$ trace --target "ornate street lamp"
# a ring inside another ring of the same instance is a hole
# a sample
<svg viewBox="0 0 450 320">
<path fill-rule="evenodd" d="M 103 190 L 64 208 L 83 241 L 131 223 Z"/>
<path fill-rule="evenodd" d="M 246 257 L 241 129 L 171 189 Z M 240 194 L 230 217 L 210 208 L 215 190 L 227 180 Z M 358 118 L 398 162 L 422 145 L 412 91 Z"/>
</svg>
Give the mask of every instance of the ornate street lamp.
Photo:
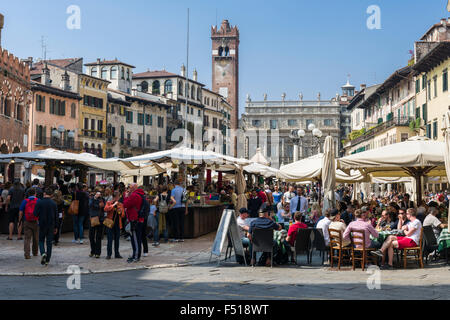
<svg viewBox="0 0 450 320">
<path fill-rule="evenodd" d="M 299 149 L 299 145 L 303 147 L 314 149 L 320 146 L 321 140 L 323 134 L 321 130 L 317 128 L 314 124 L 308 124 L 308 132 L 312 132 L 312 139 L 311 143 L 305 142 L 306 133 L 303 129 L 297 130 L 292 130 L 289 136 L 293 142 L 294 146 L 294 162 L 298 161 Z"/>
</svg>

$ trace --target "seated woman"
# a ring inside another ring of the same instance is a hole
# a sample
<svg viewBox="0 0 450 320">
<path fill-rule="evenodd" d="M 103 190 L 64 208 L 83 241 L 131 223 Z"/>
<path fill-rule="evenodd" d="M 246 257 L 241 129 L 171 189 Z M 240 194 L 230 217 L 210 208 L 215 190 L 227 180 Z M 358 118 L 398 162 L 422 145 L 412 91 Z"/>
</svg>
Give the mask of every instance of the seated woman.
<svg viewBox="0 0 450 320">
<path fill-rule="evenodd" d="M 316 225 L 322 215 L 320 206 L 318 203 L 314 203 L 311 209 L 311 213 L 309 217 L 309 223 L 313 225 Z"/>
<path fill-rule="evenodd" d="M 290 207 L 289 203 L 286 203 L 284 207 L 277 211 L 277 218 L 279 223 L 289 222 L 292 218 L 292 216 L 290 213 Z"/>
<path fill-rule="evenodd" d="M 411 208 L 406 212 L 407 218 L 410 222 L 403 226 L 402 225 L 402 229 L 405 233 L 406 237 L 394 236 L 390 236 L 384 243 L 381 250 L 375 252 L 375 254 L 382 257 L 382 269 L 393 270 L 393 260 L 394 248 L 401 250 L 405 248 L 409 248 L 418 246 L 420 241 L 420 236 L 422 227 L 422 223 L 417 218 L 417 214 L 415 209 Z M 388 255 L 388 265 L 385 265 L 385 256 L 386 252 Z"/>
</svg>

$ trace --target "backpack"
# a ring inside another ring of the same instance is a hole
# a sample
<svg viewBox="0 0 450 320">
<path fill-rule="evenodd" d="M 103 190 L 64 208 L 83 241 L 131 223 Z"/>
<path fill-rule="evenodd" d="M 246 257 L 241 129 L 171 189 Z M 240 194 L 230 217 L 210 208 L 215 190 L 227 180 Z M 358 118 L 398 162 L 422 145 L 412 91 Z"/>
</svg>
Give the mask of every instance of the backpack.
<svg viewBox="0 0 450 320">
<path fill-rule="evenodd" d="M 25 220 L 29 222 L 31 222 L 38 221 L 38 217 L 35 216 L 34 213 L 35 206 L 37 202 L 37 200 L 39 199 L 35 198 L 31 200 L 30 199 L 26 199 L 25 212 Z"/>
<path fill-rule="evenodd" d="M 166 198 L 163 198 L 162 194 L 159 199 L 158 209 L 161 214 L 163 214 L 167 213 L 169 209 L 167 201 L 167 195 Z"/>
<path fill-rule="evenodd" d="M 142 218 L 147 219 L 149 214 L 150 208 L 150 206 L 148 202 L 145 197 L 145 196 L 140 195 L 142 199 L 141 207 L 139 211 L 138 212 L 138 218 Z"/>
</svg>

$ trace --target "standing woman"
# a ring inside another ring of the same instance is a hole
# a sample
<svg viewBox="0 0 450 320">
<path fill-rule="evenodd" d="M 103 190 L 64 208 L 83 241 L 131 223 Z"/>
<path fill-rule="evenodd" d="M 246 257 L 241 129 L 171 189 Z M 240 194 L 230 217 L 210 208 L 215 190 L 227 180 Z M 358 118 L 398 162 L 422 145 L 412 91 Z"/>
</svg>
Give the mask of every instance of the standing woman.
<svg viewBox="0 0 450 320">
<path fill-rule="evenodd" d="M 104 213 L 103 209 L 105 205 L 102 196 L 101 192 L 96 192 L 95 196 L 89 200 L 89 206 L 90 225 L 89 234 L 90 244 L 91 250 L 90 257 L 100 258 L 101 252 L 101 244 L 103 233 L 103 227 Z"/>
<path fill-rule="evenodd" d="M 107 255 L 106 259 L 111 259 L 112 253 L 112 244 L 114 240 L 114 250 L 116 259 L 121 259 L 122 257 L 119 252 L 119 248 L 120 232 L 122 228 L 122 218 L 125 217 L 123 204 L 120 201 L 121 195 L 119 191 L 114 191 L 112 199 L 106 203 L 104 210 L 107 215 L 107 219 L 113 223 L 111 228 L 106 225 L 107 233 Z"/>
<path fill-rule="evenodd" d="M 89 196 L 87 192 L 87 186 L 79 182 L 72 196 L 72 200 L 78 200 L 79 204 L 78 215 L 73 215 L 74 231 L 74 240 L 71 242 L 77 242 L 83 245 L 84 233 L 84 223 L 85 219 L 89 214 Z"/>
<path fill-rule="evenodd" d="M 59 238 L 61 233 L 61 229 L 63 217 L 64 203 L 63 197 L 62 196 L 62 192 L 58 190 L 55 190 L 52 199 L 56 204 L 57 206 L 57 218 L 55 222 L 55 226 L 56 232 L 54 236 L 54 245 L 57 246 L 59 242 Z"/>
</svg>

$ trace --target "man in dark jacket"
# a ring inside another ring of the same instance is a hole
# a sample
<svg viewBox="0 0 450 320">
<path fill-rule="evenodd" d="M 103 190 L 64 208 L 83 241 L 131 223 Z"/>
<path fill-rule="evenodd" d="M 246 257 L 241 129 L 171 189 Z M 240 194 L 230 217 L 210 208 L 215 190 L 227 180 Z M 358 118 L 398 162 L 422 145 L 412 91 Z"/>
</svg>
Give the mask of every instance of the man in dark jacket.
<svg viewBox="0 0 450 320">
<path fill-rule="evenodd" d="M 254 190 L 253 189 L 251 198 L 248 201 L 248 213 L 249 211 L 250 218 L 257 218 L 258 216 L 258 212 L 262 205 L 262 200 L 258 195 L 258 194 L 257 190 Z"/>
<path fill-rule="evenodd" d="M 53 188 L 46 188 L 44 194 L 44 198 L 36 203 L 34 215 L 39 218 L 39 244 L 40 252 L 42 257 L 41 264 L 47 266 L 50 260 L 51 256 L 52 248 L 53 236 L 56 231 L 55 226 L 58 217 L 57 214 L 57 205 L 51 198 L 53 194 Z M 47 245 L 47 251 L 44 245 L 45 241 Z"/>
<path fill-rule="evenodd" d="M 103 229 L 104 213 L 103 209 L 105 204 L 100 192 L 97 192 L 95 196 L 89 200 L 89 213 L 91 220 L 90 228 L 89 231 L 89 235 L 91 251 L 89 256 L 91 257 L 100 258 L 101 252 L 101 244 L 103 233 Z M 92 225 L 92 218 L 96 218 L 97 216 L 100 224 L 95 226 Z"/>
<path fill-rule="evenodd" d="M 124 200 L 123 204 L 126 211 L 126 216 L 130 224 L 131 237 L 131 241 L 133 252 L 132 256 L 128 258 L 127 262 L 130 263 L 135 262 L 139 262 L 141 257 L 142 235 L 142 229 L 144 218 L 139 218 L 138 215 L 142 204 L 143 198 L 145 194 L 143 190 L 138 188 L 137 184 L 131 184 L 128 191 L 125 193 Z"/>
</svg>

